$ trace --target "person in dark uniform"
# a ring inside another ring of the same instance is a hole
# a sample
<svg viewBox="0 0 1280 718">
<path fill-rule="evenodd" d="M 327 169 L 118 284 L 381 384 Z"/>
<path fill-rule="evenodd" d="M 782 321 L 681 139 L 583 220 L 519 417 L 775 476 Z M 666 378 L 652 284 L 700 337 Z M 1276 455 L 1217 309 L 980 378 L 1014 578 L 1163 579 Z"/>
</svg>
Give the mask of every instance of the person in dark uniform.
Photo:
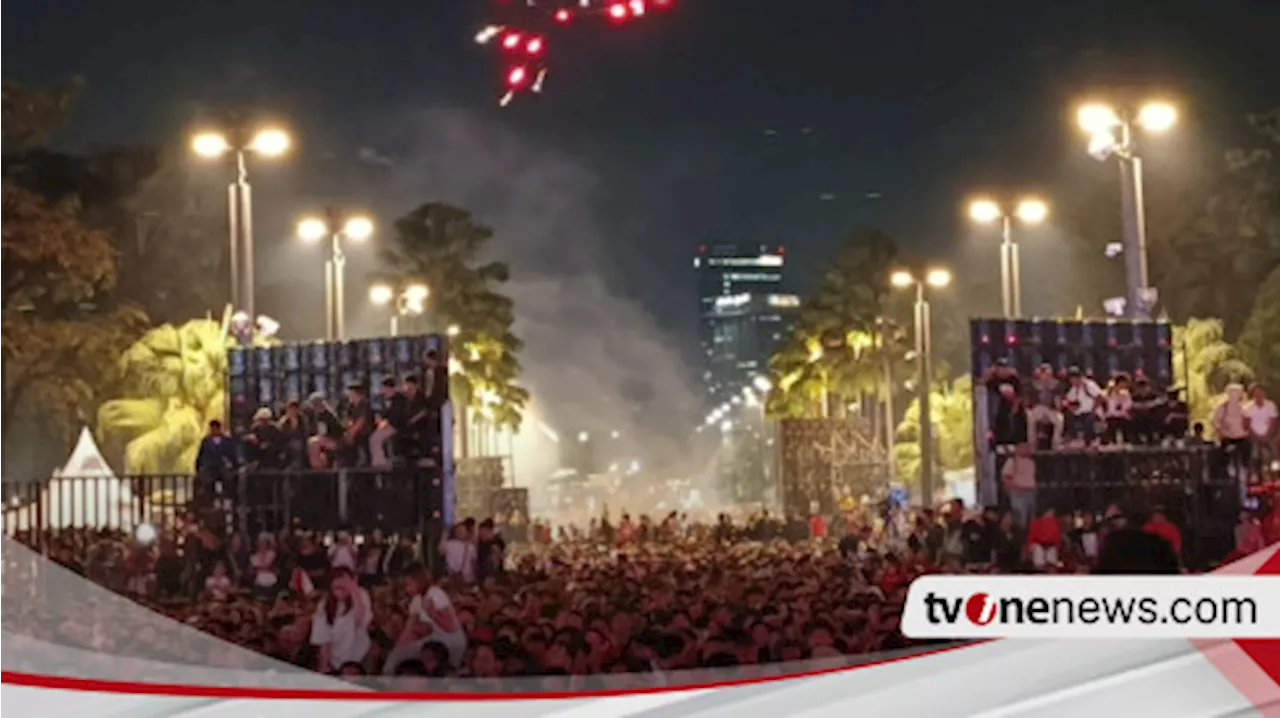
<svg viewBox="0 0 1280 718">
<path fill-rule="evenodd" d="M 354 384 L 347 388 L 347 402 L 344 419 L 345 430 L 342 455 L 346 466 L 364 467 L 370 464 L 369 440 L 374 430 L 374 417 L 369 401 L 366 387 L 361 384 Z"/>
<path fill-rule="evenodd" d="M 208 433 L 201 442 L 197 455 L 195 469 L 197 475 L 196 500 L 198 510 L 203 511 L 211 509 L 220 495 L 226 495 L 239 466 L 239 453 L 234 439 L 224 434 L 221 421 L 215 419 L 209 422 Z"/>
</svg>

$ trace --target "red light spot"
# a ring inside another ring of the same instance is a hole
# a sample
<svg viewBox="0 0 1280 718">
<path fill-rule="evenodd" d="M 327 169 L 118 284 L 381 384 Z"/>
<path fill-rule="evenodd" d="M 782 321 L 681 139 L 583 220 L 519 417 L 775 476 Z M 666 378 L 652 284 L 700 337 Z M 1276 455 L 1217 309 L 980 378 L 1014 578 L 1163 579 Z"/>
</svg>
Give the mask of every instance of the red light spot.
<svg viewBox="0 0 1280 718">
<path fill-rule="evenodd" d="M 986 334 L 982 334 L 980 337 L 980 342 L 985 345 L 990 343 L 990 337 Z"/>
<path fill-rule="evenodd" d="M 523 66 L 516 66 L 509 71 L 507 78 L 508 84 L 513 87 L 518 87 L 524 84 L 527 79 L 528 75 L 527 69 Z"/>
<path fill-rule="evenodd" d="M 787 249 L 783 246 L 779 246 L 777 249 L 777 253 L 780 255 L 785 255 Z"/>
<path fill-rule="evenodd" d="M 518 47 L 521 41 L 521 34 L 513 32 L 505 35 L 503 39 L 503 47 L 506 49 L 514 49 Z"/>
<path fill-rule="evenodd" d="M 572 18 L 572 13 L 567 9 L 561 8 L 554 13 L 554 18 L 556 22 L 563 24 L 570 22 Z"/>
<path fill-rule="evenodd" d="M 1010 334 L 1005 338 L 1008 345 L 1013 345 L 1018 343 L 1018 337 L 1014 334 Z"/>
<path fill-rule="evenodd" d="M 628 10 L 625 4 L 619 3 L 614 3 L 609 6 L 607 10 L 610 17 L 616 20 L 625 20 L 628 15 Z"/>
<path fill-rule="evenodd" d="M 705 245 L 700 245 L 699 248 L 699 253 L 701 253 L 705 254 L 707 251 L 707 246 Z"/>
<path fill-rule="evenodd" d="M 544 47 L 544 40 L 540 37 L 535 37 L 530 39 L 526 45 L 526 50 L 529 55 L 537 55 L 541 53 Z"/>
<path fill-rule="evenodd" d="M 1116 347 L 1117 345 L 1117 340 L 1114 338 L 1109 338 L 1107 342 L 1109 347 Z"/>
<path fill-rule="evenodd" d="M 642 17 L 645 13 L 646 9 L 644 0 L 630 0 L 629 6 L 631 14 L 637 18 Z"/>
<path fill-rule="evenodd" d="M 663 9 L 670 8 L 673 4 L 673 0 L 649 0 L 656 8 Z"/>
</svg>

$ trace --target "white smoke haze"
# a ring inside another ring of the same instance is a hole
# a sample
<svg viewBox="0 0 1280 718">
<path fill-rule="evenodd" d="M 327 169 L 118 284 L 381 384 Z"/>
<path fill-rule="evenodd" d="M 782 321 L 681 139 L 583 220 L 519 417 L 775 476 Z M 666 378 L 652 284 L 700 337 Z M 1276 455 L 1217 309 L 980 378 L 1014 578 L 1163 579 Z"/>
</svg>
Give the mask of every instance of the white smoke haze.
<svg viewBox="0 0 1280 718">
<path fill-rule="evenodd" d="M 532 406 L 516 446 L 515 467 L 521 484 L 535 487 L 560 464 L 557 447 L 535 423 L 543 421 L 568 445 L 584 430 L 603 441 L 617 430 L 617 452 L 638 458 L 669 476 L 686 476 L 694 470 L 691 439 L 699 411 L 696 373 L 681 356 L 680 339 L 667 334 L 641 305 L 617 292 L 611 279 L 621 272 L 661 272 L 665 269 L 624 266 L 615 248 L 630 240 L 610 228 L 627 224 L 597 217 L 591 207 L 600 182 L 587 167 L 562 152 L 543 149 L 521 135 L 518 124 L 505 125 L 474 112 L 452 109 L 432 109 L 407 113 L 403 118 L 378 118 L 378 125 L 395 129 L 377 140 L 392 161 L 382 164 L 373 182 L 385 222 L 428 200 L 446 201 L 471 210 L 479 221 L 494 229 L 493 258 L 510 263 L 512 279 L 503 290 L 516 302 L 517 334 L 525 341 L 523 382 L 533 394 Z"/>
</svg>

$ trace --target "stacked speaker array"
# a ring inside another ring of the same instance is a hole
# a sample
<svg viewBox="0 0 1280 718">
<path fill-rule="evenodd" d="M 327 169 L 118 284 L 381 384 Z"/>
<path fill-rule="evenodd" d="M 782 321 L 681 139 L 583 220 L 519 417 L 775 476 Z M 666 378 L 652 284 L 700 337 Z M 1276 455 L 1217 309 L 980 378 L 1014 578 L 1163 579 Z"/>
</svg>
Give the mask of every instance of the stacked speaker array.
<svg viewBox="0 0 1280 718">
<path fill-rule="evenodd" d="M 976 319 L 971 321 L 972 371 L 978 377 L 1003 358 L 1021 375 L 1029 378 L 1037 366 L 1047 362 L 1060 372 L 1075 365 L 1104 385 L 1116 372 L 1143 373 L 1158 386 L 1169 386 L 1176 383 L 1172 366 L 1172 326 L 1164 322 L 1136 322 L 1120 320 L 1083 321 Z"/>
<path fill-rule="evenodd" d="M 228 354 L 228 388 L 231 425 L 236 434 L 248 427 L 254 412 L 261 407 L 271 408 L 277 416 L 289 400 L 305 401 L 312 393 L 320 393 L 335 408 L 343 401 L 345 390 L 352 385 L 366 386 L 373 410 L 381 411 L 383 401 L 378 389 L 384 378 L 391 377 L 400 380 L 409 375 L 421 376 L 424 371 L 424 358 L 429 351 L 435 351 L 442 362 L 446 361 L 444 340 L 438 335 L 429 335 L 336 342 L 315 342 L 283 344 L 279 346 L 231 349 Z"/>
<path fill-rule="evenodd" d="M 338 342 L 291 343 L 268 347 L 240 348 L 229 350 L 227 380 L 230 427 L 235 436 L 247 429 L 258 408 L 270 408 L 277 417 L 289 401 L 305 402 L 312 394 L 320 394 L 340 415 L 344 410 L 346 389 L 355 385 L 367 388 L 372 410 L 382 412 L 385 402 L 378 389 L 385 378 L 419 377 L 424 392 L 429 385 L 424 375 L 434 371 L 434 393 L 428 398 L 436 428 L 427 434 L 430 444 L 422 454 L 433 459 L 432 463 L 398 467 L 390 470 L 358 468 L 341 471 L 279 472 L 250 476 L 250 482 L 264 486 L 270 495 L 263 505 L 245 506 L 253 513 L 274 517 L 295 516 L 316 530 L 334 530 L 347 523 L 397 532 L 420 531 L 437 538 L 444 525 L 452 521 L 451 417 L 447 391 L 447 344 L 439 334 Z"/>
</svg>

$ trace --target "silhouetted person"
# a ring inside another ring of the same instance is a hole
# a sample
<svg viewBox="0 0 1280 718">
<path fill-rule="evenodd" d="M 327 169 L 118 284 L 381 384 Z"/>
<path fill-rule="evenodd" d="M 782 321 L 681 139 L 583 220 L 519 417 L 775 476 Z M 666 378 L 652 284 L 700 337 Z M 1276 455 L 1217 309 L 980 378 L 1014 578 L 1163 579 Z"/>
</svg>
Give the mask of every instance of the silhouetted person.
<svg viewBox="0 0 1280 718">
<path fill-rule="evenodd" d="M 1128 527 L 1117 529 L 1108 533 L 1101 549 L 1097 566 L 1094 573 L 1104 575 L 1175 575 L 1180 573 L 1178 558 L 1169 542 L 1159 536 Z"/>
</svg>

